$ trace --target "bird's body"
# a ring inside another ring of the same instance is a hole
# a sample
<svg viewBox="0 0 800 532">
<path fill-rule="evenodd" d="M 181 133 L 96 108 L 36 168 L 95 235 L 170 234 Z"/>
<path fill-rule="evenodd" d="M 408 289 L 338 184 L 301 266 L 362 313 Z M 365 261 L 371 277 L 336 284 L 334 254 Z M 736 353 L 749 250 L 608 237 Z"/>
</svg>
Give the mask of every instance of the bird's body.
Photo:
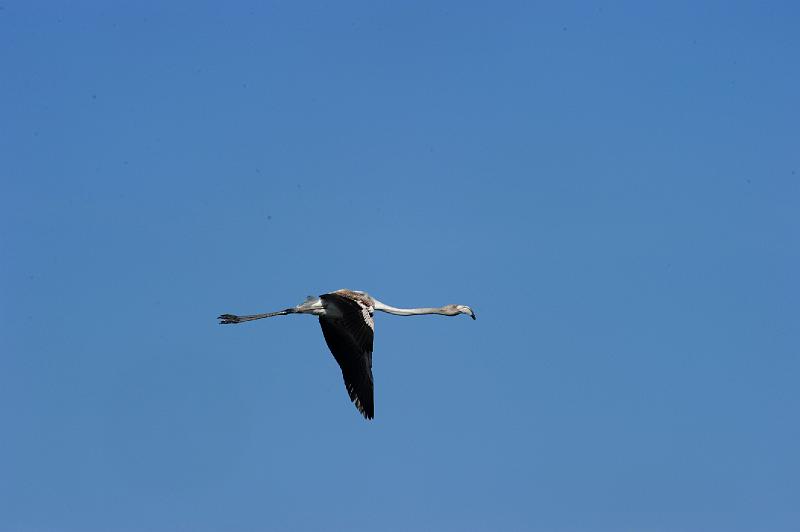
<svg viewBox="0 0 800 532">
<path fill-rule="evenodd" d="M 376 310 L 399 315 L 437 314 L 452 316 L 465 313 L 475 319 L 475 315 L 470 307 L 463 305 L 448 305 L 441 307 L 412 308 L 408 309 L 392 307 L 377 300 L 365 292 L 341 289 L 315 297 L 310 297 L 299 305 L 276 312 L 244 316 L 225 314 L 218 316 L 222 324 L 233 324 L 281 315 L 298 313 L 318 316 L 326 343 L 341 369 L 348 394 L 355 405 L 365 418 L 370 419 L 374 418 L 374 406 L 372 364 L 374 329 L 373 315 Z"/>
</svg>

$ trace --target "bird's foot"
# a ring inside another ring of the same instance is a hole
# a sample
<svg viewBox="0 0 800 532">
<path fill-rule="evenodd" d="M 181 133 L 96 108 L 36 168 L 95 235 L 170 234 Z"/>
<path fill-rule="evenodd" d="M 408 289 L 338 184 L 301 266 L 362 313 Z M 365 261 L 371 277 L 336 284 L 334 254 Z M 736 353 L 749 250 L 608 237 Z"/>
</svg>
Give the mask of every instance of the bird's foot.
<svg viewBox="0 0 800 532">
<path fill-rule="evenodd" d="M 242 322 L 239 317 L 235 315 L 229 314 L 224 314 L 217 317 L 220 321 L 221 319 L 220 324 L 234 324 Z"/>
</svg>

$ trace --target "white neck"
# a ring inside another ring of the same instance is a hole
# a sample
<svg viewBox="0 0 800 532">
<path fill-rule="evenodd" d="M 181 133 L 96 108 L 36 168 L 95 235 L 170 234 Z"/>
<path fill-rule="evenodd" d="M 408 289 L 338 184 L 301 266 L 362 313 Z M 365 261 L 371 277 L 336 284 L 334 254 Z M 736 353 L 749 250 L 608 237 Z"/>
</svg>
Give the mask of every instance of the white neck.
<svg viewBox="0 0 800 532">
<path fill-rule="evenodd" d="M 459 312 L 447 307 L 443 307 L 433 308 L 429 307 L 415 308 L 398 308 L 387 305 L 373 298 L 373 308 L 376 310 L 402 316 L 416 315 L 435 314 L 446 315 L 450 316 L 458 314 Z"/>
</svg>

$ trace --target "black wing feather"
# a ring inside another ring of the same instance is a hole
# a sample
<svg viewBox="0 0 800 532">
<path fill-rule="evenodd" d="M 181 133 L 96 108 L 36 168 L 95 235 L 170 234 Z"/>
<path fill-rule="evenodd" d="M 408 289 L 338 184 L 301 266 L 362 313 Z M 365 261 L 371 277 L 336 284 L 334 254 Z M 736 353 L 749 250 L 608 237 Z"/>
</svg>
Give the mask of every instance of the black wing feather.
<svg viewBox="0 0 800 532">
<path fill-rule="evenodd" d="M 372 366 L 372 358 L 374 331 L 365 321 L 362 307 L 356 302 L 348 298 L 335 294 L 325 294 L 320 298 L 334 304 L 342 313 L 342 318 L 332 318 L 328 316 L 320 316 L 319 320 L 326 343 L 341 369 L 348 394 L 351 400 L 366 419 L 374 419 L 374 400 Z"/>
</svg>

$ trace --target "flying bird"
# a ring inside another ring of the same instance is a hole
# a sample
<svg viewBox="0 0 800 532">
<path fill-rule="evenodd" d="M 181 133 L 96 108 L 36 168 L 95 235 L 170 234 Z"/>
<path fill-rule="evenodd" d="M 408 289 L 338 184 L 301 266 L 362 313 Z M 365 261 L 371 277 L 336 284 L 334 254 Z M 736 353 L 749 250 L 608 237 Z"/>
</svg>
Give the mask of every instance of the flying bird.
<svg viewBox="0 0 800 532">
<path fill-rule="evenodd" d="M 372 360 L 374 329 L 373 314 L 375 310 L 402 316 L 429 314 L 438 314 L 448 316 L 463 314 L 469 315 L 474 321 L 476 315 L 468 305 L 447 305 L 436 308 L 397 308 L 382 303 L 365 292 L 341 289 L 315 297 L 310 296 L 302 303 L 296 306 L 275 312 L 241 316 L 230 314 L 224 314 L 218 317 L 220 324 L 236 324 L 259 319 L 290 314 L 309 314 L 318 316 L 325 340 L 331 352 L 342 370 L 345 386 L 351 400 L 362 415 L 367 419 L 373 419 L 374 415 Z"/>
</svg>

